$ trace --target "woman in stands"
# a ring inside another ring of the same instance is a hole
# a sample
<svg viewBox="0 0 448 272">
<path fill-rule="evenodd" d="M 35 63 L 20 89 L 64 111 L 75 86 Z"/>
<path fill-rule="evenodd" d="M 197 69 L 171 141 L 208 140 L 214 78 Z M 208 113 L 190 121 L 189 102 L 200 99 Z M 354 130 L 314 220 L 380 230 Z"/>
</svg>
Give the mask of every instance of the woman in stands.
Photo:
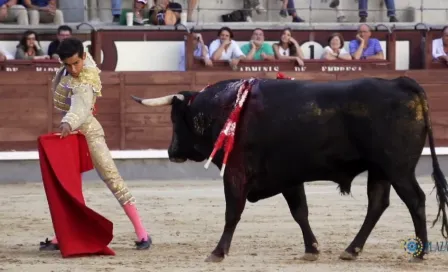
<svg viewBox="0 0 448 272">
<path fill-rule="evenodd" d="M 40 45 L 39 40 L 37 35 L 35 31 L 27 30 L 23 35 L 18 45 L 16 50 L 15 59 L 30 60 L 49 59 L 50 57 L 49 56 L 45 54 Z"/>
<path fill-rule="evenodd" d="M 234 37 L 233 33 L 231 29 L 227 27 L 222 27 L 218 32 L 218 38 L 211 42 L 209 47 L 209 51 L 210 59 L 213 61 L 225 60 L 230 62 L 231 67 L 235 69 L 237 65 L 241 59 L 245 58 L 245 56 L 238 45 L 233 39 Z"/>
<path fill-rule="evenodd" d="M 334 33 L 329 37 L 328 41 L 328 45 L 325 47 L 321 57 L 321 59 L 331 60 L 340 59 L 348 60 L 352 60 L 352 58 L 350 54 L 344 49 L 344 40 L 341 34 L 339 33 Z"/>
<path fill-rule="evenodd" d="M 273 44 L 273 48 L 275 55 L 276 59 L 283 60 L 296 60 L 300 66 L 304 66 L 304 55 L 298 42 L 292 37 L 292 33 L 290 28 L 285 28 L 282 33 L 281 37 L 278 43 Z"/>
</svg>

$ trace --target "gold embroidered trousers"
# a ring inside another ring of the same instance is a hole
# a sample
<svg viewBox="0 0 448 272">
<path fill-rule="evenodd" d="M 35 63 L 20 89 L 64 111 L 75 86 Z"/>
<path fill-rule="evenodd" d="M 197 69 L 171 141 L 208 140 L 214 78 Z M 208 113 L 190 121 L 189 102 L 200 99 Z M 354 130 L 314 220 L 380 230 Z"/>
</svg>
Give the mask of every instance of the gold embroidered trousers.
<svg viewBox="0 0 448 272">
<path fill-rule="evenodd" d="M 121 205 L 131 204 L 135 204 L 135 199 L 129 191 L 127 186 L 118 171 L 105 140 L 105 134 L 101 125 L 95 117 L 90 116 L 86 122 L 79 127 L 79 130 L 85 135 L 88 145 L 93 163 L 96 170 L 101 178 L 106 184 Z"/>
</svg>

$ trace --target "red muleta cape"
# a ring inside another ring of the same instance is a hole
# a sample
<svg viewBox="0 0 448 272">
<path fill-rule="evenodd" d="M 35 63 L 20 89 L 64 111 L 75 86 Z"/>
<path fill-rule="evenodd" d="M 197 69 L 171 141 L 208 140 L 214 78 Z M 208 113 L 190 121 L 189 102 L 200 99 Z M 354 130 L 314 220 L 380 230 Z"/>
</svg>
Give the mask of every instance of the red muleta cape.
<svg viewBox="0 0 448 272">
<path fill-rule="evenodd" d="M 58 135 L 51 133 L 38 137 L 38 148 L 40 164 L 44 188 L 46 194 L 55 234 L 58 241 L 60 250 L 63 257 L 78 257 L 88 255 L 116 255 L 108 246 L 113 237 L 113 223 L 86 206 L 82 191 L 82 180 L 81 173 L 94 169 L 85 137 L 85 136 L 79 133 L 70 135 L 62 139 Z"/>
</svg>

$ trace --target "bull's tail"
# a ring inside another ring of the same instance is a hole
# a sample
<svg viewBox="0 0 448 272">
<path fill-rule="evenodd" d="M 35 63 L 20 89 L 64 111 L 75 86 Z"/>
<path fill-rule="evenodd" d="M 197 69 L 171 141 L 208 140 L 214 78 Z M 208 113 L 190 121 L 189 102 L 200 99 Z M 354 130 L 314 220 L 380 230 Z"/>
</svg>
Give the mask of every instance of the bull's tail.
<svg viewBox="0 0 448 272">
<path fill-rule="evenodd" d="M 426 94 L 424 90 L 414 79 L 407 77 L 400 77 L 399 79 L 403 84 L 405 88 L 409 88 L 419 96 L 422 106 L 423 110 L 424 120 L 426 124 L 427 132 L 433 167 L 432 177 L 435 183 L 436 190 L 437 194 L 437 199 L 439 207 L 437 216 L 432 225 L 434 227 L 435 223 L 439 220 L 440 215 L 442 215 L 442 224 L 441 231 L 444 238 L 448 238 L 448 220 L 446 212 L 446 207 L 448 204 L 448 184 L 444 175 L 440 167 L 437 156 L 435 151 L 435 147 L 433 133 L 429 111 L 428 101 Z"/>
</svg>

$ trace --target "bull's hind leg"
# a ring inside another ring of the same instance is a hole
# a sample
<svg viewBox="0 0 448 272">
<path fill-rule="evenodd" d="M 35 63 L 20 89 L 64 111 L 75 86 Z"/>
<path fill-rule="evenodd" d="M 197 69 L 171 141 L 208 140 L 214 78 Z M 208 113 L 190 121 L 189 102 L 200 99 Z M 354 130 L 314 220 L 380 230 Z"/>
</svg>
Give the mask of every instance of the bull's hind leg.
<svg viewBox="0 0 448 272">
<path fill-rule="evenodd" d="M 375 172 L 371 173 L 369 170 L 367 186 L 368 202 L 367 214 L 359 232 L 351 243 L 340 256 L 341 259 L 346 260 L 355 260 L 362 250 L 368 237 L 383 213 L 389 205 L 391 184 L 384 178 L 377 176 Z"/>
<path fill-rule="evenodd" d="M 245 207 L 247 194 L 247 188 L 244 171 L 241 163 L 237 166 L 233 167 L 228 167 L 224 177 L 224 189 L 226 205 L 224 230 L 220 240 L 215 248 L 205 261 L 208 262 L 218 262 L 222 261 L 229 251 L 234 232 L 239 221 L 240 221 L 241 215 Z"/>
<path fill-rule="evenodd" d="M 291 213 L 294 219 L 299 225 L 302 231 L 305 247 L 305 254 L 302 259 L 310 261 L 318 260 L 319 249 L 318 251 L 318 243 L 311 229 L 308 218 L 308 209 L 306 196 L 304 187 L 303 183 L 295 187 L 289 189 L 283 192 L 283 195 L 287 202 Z"/>
<path fill-rule="evenodd" d="M 427 233 L 426 218 L 425 205 L 426 197 L 423 191 L 419 185 L 413 172 L 409 178 L 405 178 L 401 177 L 400 179 L 394 180 L 392 184 L 397 194 L 405 204 L 409 211 L 414 224 L 415 232 L 416 236 L 421 240 L 423 247 L 421 251 L 415 254 L 416 260 L 421 260 L 425 254 L 428 249 L 428 240 Z"/>
</svg>

